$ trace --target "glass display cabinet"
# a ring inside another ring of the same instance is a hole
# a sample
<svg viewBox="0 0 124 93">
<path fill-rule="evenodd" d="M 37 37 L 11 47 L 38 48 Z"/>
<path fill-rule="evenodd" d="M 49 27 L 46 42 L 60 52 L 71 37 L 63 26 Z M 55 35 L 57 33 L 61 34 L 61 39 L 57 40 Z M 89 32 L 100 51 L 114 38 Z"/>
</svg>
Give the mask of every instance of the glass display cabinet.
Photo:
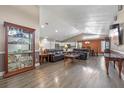
<svg viewBox="0 0 124 93">
<path fill-rule="evenodd" d="M 4 22 L 5 32 L 5 52 L 6 50 L 5 58 L 5 72 L 4 77 L 10 77 L 10 76 L 18 74 L 29 70 L 34 69 L 35 65 L 35 39 L 34 41 L 35 37 L 35 30 L 31 28 L 25 27 L 18 25 L 12 23 Z"/>
</svg>

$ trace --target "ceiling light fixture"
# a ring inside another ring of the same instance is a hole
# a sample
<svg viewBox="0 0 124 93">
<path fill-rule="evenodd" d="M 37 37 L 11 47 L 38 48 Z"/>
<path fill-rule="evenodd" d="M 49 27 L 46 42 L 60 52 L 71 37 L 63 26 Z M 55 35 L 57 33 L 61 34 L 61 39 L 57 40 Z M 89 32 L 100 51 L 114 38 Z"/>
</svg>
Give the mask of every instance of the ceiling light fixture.
<svg viewBox="0 0 124 93">
<path fill-rule="evenodd" d="M 41 28 L 44 28 L 44 25 L 41 25 Z"/>
<path fill-rule="evenodd" d="M 57 32 L 58 32 L 58 30 L 54 31 Z"/>
</svg>

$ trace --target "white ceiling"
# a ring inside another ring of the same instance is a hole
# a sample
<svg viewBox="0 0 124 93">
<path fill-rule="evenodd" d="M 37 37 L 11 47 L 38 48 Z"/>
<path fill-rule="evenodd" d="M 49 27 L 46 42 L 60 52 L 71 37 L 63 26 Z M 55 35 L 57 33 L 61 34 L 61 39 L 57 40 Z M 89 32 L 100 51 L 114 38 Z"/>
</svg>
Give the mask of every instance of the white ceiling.
<svg viewBox="0 0 124 93">
<path fill-rule="evenodd" d="M 23 12 L 23 14 L 25 14 L 30 15 L 28 16 L 35 20 L 38 19 L 39 19 L 39 7 L 34 5 L 8 5 L 4 7 L 10 7 L 11 9 L 11 7 L 15 8 L 15 10 Z"/>
<path fill-rule="evenodd" d="M 104 35 L 108 34 L 109 26 L 109 25 L 113 23 L 114 17 L 117 13 L 117 6 L 111 5 L 95 5 L 97 6 L 91 5 L 84 5 L 80 6 L 40 6 L 40 25 L 44 25 L 46 27 L 42 28 L 41 29 L 41 37 L 47 37 L 55 40 L 59 40 L 62 41 L 66 39 L 82 33 L 84 33 L 84 35 L 89 34 L 96 34 L 102 36 L 100 35 Z M 58 30 L 58 32 L 57 33 L 54 31 Z M 48 23 L 48 25 L 44 24 L 47 23 Z"/>
</svg>

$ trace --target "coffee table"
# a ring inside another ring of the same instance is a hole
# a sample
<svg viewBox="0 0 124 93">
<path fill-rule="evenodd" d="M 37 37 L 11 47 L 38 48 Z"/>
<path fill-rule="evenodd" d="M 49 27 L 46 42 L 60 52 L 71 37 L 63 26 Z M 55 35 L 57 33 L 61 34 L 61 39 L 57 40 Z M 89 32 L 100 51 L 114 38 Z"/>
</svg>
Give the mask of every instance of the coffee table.
<svg viewBox="0 0 124 93">
<path fill-rule="evenodd" d="M 74 62 L 74 58 L 75 59 L 80 56 L 77 54 L 66 54 L 68 55 L 64 55 L 64 66 L 68 59 L 69 59 L 73 60 L 70 62 Z"/>
</svg>

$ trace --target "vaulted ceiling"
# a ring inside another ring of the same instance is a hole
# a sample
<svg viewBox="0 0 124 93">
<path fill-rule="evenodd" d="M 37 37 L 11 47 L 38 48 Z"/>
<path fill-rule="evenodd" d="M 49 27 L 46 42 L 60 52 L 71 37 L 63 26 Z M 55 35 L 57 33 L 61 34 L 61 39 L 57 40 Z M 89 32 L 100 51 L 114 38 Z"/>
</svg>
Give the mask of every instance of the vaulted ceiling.
<svg viewBox="0 0 124 93">
<path fill-rule="evenodd" d="M 117 14 L 117 6 L 113 5 L 87 5 L 77 6 L 73 6 L 69 5 L 71 6 L 40 6 L 40 21 L 41 31 L 40 36 L 46 38 L 48 38 L 56 40 L 62 41 L 69 38 L 74 37 L 74 36 L 82 34 L 82 37 L 85 37 L 85 35 L 89 35 L 90 37 L 93 35 L 91 34 L 99 36 L 106 35 L 108 34 L 109 26 L 109 25 L 113 23 L 114 19 L 114 18 Z"/>
</svg>

